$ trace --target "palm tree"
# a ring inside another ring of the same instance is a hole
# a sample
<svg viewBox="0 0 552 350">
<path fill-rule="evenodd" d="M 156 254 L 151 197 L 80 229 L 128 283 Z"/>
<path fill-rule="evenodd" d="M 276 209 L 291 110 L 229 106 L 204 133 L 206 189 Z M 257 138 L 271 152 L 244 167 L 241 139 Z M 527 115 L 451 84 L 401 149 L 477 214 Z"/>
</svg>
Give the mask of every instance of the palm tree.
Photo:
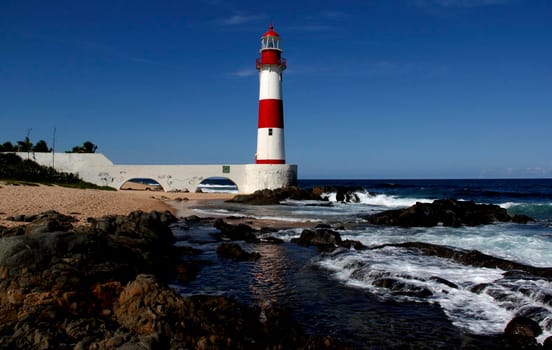
<svg viewBox="0 0 552 350">
<path fill-rule="evenodd" d="M 30 137 L 26 137 L 24 141 L 17 141 L 17 145 L 16 150 L 18 152 L 30 152 L 32 149 L 33 145 L 29 138 Z"/>
</svg>

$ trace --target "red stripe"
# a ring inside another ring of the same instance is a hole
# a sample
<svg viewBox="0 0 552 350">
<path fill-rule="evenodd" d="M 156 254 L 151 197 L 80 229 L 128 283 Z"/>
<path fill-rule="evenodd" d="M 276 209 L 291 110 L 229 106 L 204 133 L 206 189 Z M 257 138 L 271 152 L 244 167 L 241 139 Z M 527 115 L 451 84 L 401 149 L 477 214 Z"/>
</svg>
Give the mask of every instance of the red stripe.
<svg viewBox="0 0 552 350">
<path fill-rule="evenodd" d="M 258 128 L 283 128 L 283 104 L 282 100 L 274 99 L 264 99 L 259 101 Z"/>
<path fill-rule="evenodd" d="M 256 162 L 256 164 L 285 164 L 285 160 L 273 159 L 257 159 Z"/>
</svg>

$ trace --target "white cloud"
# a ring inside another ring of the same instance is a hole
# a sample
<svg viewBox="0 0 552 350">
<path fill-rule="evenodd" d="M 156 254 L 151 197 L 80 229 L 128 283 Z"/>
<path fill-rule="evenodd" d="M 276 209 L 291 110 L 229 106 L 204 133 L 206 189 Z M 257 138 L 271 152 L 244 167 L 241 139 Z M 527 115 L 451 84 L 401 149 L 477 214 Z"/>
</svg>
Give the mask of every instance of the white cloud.
<svg viewBox="0 0 552 350">
<path fill-rule="evenodd" d="M 234 15 L 224 18 L 217 20 L 217 23 L 221 25 L 228 26 L 232 26 L 239 25 L 247 23 L 256 22 L 264 19 L 267 17 L 264 15 L 252 15 L 238 14 L 234 14 Z"/>
<path fill-rule="evenodd" d="M 244 69 L 239 69 L 228 74 L 231 76 L 234 77 L 248 77 L 253 76 L 257 74 L 257 72 L 255 69 L 247 68 L 242 68 Z"/>
</svg>

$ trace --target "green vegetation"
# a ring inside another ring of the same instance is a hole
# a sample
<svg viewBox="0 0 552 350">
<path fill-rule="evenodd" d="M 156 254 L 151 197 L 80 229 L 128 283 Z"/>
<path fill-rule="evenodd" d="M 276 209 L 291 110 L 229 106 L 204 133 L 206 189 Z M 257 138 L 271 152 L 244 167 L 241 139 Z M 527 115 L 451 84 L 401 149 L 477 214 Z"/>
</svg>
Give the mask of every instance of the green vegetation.
<svg viewBox="0 0 552 350">
<path fill-rule="evenodd" d="M 23 159 L 12 153 L 0 153 L 0 180 L 4 180 L 8 183 L 13 184 L 22 184 L 37 183 L 49 185 L 58 185 L 66 187 L 89 189 L 116 190 L 112 188 L 104 186 L 99 186 L 83 181 L 76 174 L 60 172 L 51 167 L 42 166 L 31 160 L 27 159 Z"/>
<path fill-rule="evenodd" d="M 0 152 L 52 152 L 52 148 L 49 148 L 45 140 L 40 140 L 35 144 L 32 143 L 28 136 L 24 140 L 18 141 L 14 144 L 8 141 L 0 145 Z M 98 147 L 98 146 L 93 143 L 89 141 L 85 141 L 82 145 L 73 147 L 70 151 L 66 151 L 66 153 L 95 153 Z"/>
<path fill-rule="evenodd" d="M 70 152 L 68 151 L 67 153 L 95 153 L 98 147 L 98 146 L 89 141 L 85 141 L 82 146 L 75 146 Z"/>
</svg>

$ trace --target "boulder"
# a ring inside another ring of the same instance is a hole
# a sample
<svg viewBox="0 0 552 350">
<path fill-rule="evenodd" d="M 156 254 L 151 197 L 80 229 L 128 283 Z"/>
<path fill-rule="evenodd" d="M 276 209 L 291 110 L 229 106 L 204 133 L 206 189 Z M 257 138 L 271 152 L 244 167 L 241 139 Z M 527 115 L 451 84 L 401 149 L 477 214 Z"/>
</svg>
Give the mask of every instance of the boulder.
<svg viewBox="0 0 552 350">
<path fill-rule="evenodd" d="M 330 251 L 336 248 L 342 240 L 340 234 L 330 229 L 321 228 L 323 229 L 309 230 L 307 229 L 303 230 L 299 238 L 293 238 L 290 242 L 305 246 L 309 246 L 313 245 L 324 251 Z"/>
<path fill-rule="evenodd" d="M 114 309 L 115 317 L 119 324 L 138 334 L 152 334 L 157 333 L 167 337 L 173 337 L 176 333 L 181 320 L 181 316 L 184 312 L 184 301 L 176 292 L 169 288 L 163 288 L 153 275 L 138 275 L 135 280 L 129 283 L 120 294 Z"/>
<path fill-rule="evenodd" d="M 324 228 L 319 228 L 314 230 L 304 229 L 299 238 L 295 238 L 291 239 L 291 242 L 304 246 L 316 246 L 321 251 L 326 252 L 330 252 L 339 247 L 343 247 L 348 249 L 353 248 L 360 250 L 367 248 L 360 242 L 352 240 L 343 240 L 338 232 L 328 228 L 325 228 L 327 226 L 320 226 Z"/>
<path fill-rule="evenodd" d="M 287 199 L 298 200 L 321 200 L 320 193 L 313 190 L 304 189 L 294 186 L 290 186 L 272 190 L 267 189 L 255 191 L 253 194 L 245 195 L 238 195 L 227 201 L 230 202 L 255 205 L 275 205 L 280 204 L 280 202 Z"/>
<path fill-rule="evenodd" d="M 256 230 L 249 226 L 245 224 L 241 223 L 237 225 L 232 225 L 227 223 L 221 219 L 216 219 L 214 225 L 214 227 L 221 231 L 220 235 L 222 239 L 238 240 L 242 240 L 248 242 L 258 242 L 259 240 L 255 234 Z"/>
<path fill-rule="evenodd" d="M 227 259 L 244 261 L 251 260 L 256 260 L 260 258 L 260 254 L 256 252 L 249 253 L 243 250 L 239 244 L 233 243 L 221 243 L 217 248 L 216 252 L 219 257 Z"/>
<path fill-rule="evenodd" d="M 542 333 L 542 330 L 536 322 L 528 318 L 518 316 L 511 320 L 505 328 L 502 338 L 502 345 L 504 349 L 528 350 L 531 349 L 542 349 L 541 345 L 536 342 L 536 337 Z"/>
<path fill-rule="evenodd" d="M 489 224 L 496 222 L 509 222 L 511 219 L 506 210 L 497 205 L 489 204 L 477 204 L 472 201 L 460 201 L 448 199 L 446 200 L 436 200 L 432 203 L 417 203 L 409 208 L 394 210 L 390 210 L 363 217 L 369 222 L 376 225 L 386 225 L 406 227 L 431 227 L 439 225 L 455 227 L 466 226 L 473 226 Z"/>
</svg>

